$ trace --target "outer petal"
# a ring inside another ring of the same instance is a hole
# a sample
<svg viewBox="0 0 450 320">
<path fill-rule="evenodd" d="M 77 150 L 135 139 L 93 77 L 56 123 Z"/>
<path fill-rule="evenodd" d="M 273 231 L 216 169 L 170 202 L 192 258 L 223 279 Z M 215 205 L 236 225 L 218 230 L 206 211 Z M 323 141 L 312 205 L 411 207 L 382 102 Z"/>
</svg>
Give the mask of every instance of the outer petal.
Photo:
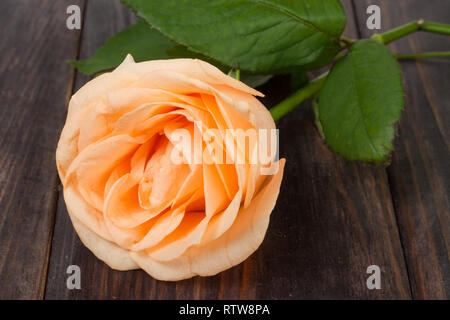
<svg viewBox="0 0 450 320">
<path fill-rule="evenodd" d="M 201 60 L 195 59 L 181 59 L 159 60 L 153 60 L 139 63 L 135 63 L 130 54 L 128 55 L 122 64 L 114 70 L 113 74 L 121 74 L 137 76 L 142 76 L 152 74 L 161 70 L 168 71 L 173 71 L 184 74 L 190 78 L 197 79 L 213 85 L 226 85 L 241 91 L 254 95 L 263 96 L 260 92 L 249 87 L 243 83 L 225 74 L 212 65 Z"/>
<path fill-rule="evenodd" d="M 255 251 L 261 243 L 265 235 L 270 218 L 270 214 L 274 207 L 278 196 L 283 174 L 285 160 L 281 159 L 279 165 L 279 170 L 261 190 L 255 197 L 251 204 L 245 209 L 241 209 L 236 220 L 227 232 L 220 237 L 213 241 L 205 244 L 192 247 L 177 259 L 169 261 L 156 261 L 150 257 L 145 251 L 135 252 L 130 252 L 130 256 L 139 266 L 156 279 L 174 281 L 189 278 L 196 275 L 207 276 L 214 275 L 222 271 L 238 264 L 243 261 Z"/>
<path fill-rule="evenodd" d="M 68 212 L 72 212 L 72 216 L 76 216 L 78 220 L 82 222 L 85 226 L 103 238 L 108 240 L 112 240 L 111 236 L 105 225 L 102 213 L 91 206 L 85 200 L 73 186 L 68 185 L 64 187 L 63 193 Z"/>
<path fill-rule="evenodd" d="M 68 210 L 72 223 L 78 235 L 83 243 L 96 257 L 104 262 L 112 268 L 120 271 L 139 269 L 139 267 L 130 257 L 129 252 L 113 243 L 102 238 L 88 228 Z"/>
</svg>

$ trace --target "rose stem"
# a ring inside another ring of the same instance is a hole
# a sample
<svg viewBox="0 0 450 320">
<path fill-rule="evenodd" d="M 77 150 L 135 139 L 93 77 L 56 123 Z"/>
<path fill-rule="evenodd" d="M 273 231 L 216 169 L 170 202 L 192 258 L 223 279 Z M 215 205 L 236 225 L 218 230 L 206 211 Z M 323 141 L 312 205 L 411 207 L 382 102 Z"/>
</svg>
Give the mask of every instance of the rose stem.
<svg viewBox="0 0 450 320">
<path fill-rule="evenodd" d="M 431 58 L 445 58 L 450 57 L 450 51 L 445 51 L 447 52 L 429 52 L 414 54 L 397 54 L 394 56 L 398 59 L 412 59 Z"/>
<path fill-rule="evenodd" d="M 406 36 L 412 33 L 419 31 L 426 31 L 426 32 L 442 34 L 446 35 L 450 35 L 450 25 L 432 22 L 427 22 L 420 18 L 419 20 L 405 24 L 381 34 L 374 34 L 371 38 L 385 44 L 390 43 L 398 39 Z"/>
<path fill-rule="evenodd" d="M 313 80 L 308 84 L 300 89 L 292 95 L 287 98 L 269 110 L 274 120 L 277 121 L 293 110 L 301 103 L 305 100 L 311 97 L 321 89 L 325 81 L 328 72 L 326 72 L 321 75 Z"/>
</svg>

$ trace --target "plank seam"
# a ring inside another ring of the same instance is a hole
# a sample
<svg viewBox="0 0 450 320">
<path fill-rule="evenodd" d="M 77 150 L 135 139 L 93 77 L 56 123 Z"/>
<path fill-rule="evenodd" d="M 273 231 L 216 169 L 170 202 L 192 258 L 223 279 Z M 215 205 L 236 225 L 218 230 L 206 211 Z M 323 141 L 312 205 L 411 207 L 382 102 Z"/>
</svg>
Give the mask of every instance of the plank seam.
<svg viewBox="0 0 450 320">
<path fill-rule="evenodd" d="M 51 260 L 52 250 L 52 246 L 54 239 L 54 232 L 56 221 L 57 210 L 59 203 L 59 197 L 62 186 L 59 180 L 59 178 L 57 175 L 55 183 L 56 188 L 55 195 L 54 205 L 52 207 L 53 214 L 51 223 L 52 227 L 50 233 L 50 239 L 48 245 L 48 253 L 46 261 L 46 267 L 45 274 L 44 287 L 42 295 L 40 298 L 42 301 L 46 299 L 49 271 Z M 81 45 L 83 37 L 85 20 L 87 5 L 87 0 L 83 0 L 82 4 L 83 6 L 81 17 L 81 30 L 78 37 L 76 50 L 75 55 L 75 59 L 79 59 L 81 49 Z M 71 96 L 74 90 L 75 84 L 75 80 L 78 72 L 73 67 L 69 85 L 70 89 Z M 66 102 L 66 106 L 70 99 L 70 95 Z"/>
<path fill-rule="evenodd" d="M 360 39 L 362 38 L 362 33 L 360 29 L 359 22 L 357 15 L 357 10 L 355 2 L 355 0 L 351 0 L 350 2 L 352 6 L 353 16 L 353 18 L 356 24 L 355 27 L 356 25 L 357 38 Z"/>
<path fill-rule="evenodd" d="M 406 269 L 407 276 L 408 280 L 411 298 L 411 299 L 416 300 L 416 296 L 415 296 L 413 288 L 412 279 L 410 275 L 410 266 L 407 259 L 405 250 L 405 246 L 404 246 L 402 233 L 400 227 L 399 219 L 398 214 L 398 210 L 392 193 L 393 185 L 389 171 L 389 170 L 385 169 L 388 181 L 390 197 L 391 197 L 391 201 L 393 206 L 396 223 L 403 257 Z"/>
</svg>

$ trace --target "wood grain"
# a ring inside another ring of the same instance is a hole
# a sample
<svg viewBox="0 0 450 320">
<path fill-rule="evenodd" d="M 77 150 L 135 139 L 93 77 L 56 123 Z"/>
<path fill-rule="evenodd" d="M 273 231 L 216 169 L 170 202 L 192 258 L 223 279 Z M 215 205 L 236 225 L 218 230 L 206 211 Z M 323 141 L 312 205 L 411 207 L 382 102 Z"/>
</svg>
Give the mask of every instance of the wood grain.
<svg viewBox="0 0 450 320">
<path fill-rule="evenodd" d="M 65 115 L 63 111 L 70 95 L 73 71 L 63 60 L 76 58 L 79 35 L 79 31 L 69 31 L 66 27 L 66 9 L 69 4 L 83 5 L 83 1 L 47 1 L 5 0 L 1 2 L 0 19 L 2 26 L 0 30 L 0 52 L 1 56 L 0 71 L 0 238 L 0 299 L 41 299 L 44 295 L 45 283 L 57 196 L 57 175 L 55 165 L 55 151 L 58 138 Z"/>
<path fill-rule="evenodd" d="M 403 72 L 406 95 L 405 109 L 400 123 L 391 165 L 388 169 L 391 190 L 394 201 L 403 246 L 405 250 L 411 285 L 414 298 L 425 299 L 450 299 L 450 166 L 449 131 L 450 117 L 449 113 L 450 99 L 449 83 L 450 75 L 450 61 L 447 59 L 431 60 L 400 62 Z M 422 17 L 426 20 L 449 23 L 450 2 L 438 0 L 426 1 L 415 0 L 391 1 L 368 1 L 355 1 L 362 33 L 366 37 L 372 34 L 365 26 L 365 9 L 368 4 L 379 4 L 382 12 L 382 31 Z M 444 51 L 450 48 L 450 37 L 420 33 L 393 43 L 390 47 L 395 53 L 416 53 L 428 51 Z"/>
<path fill-rule="evenodd" d="M 156 281 L 141 271 L 120 272 L 112 270 L 92 255 L 80 242 L 71 225 L 62 198 L 58 203 L 58 208 L 46 295 L 48 299 L 245 299 L 356 298 L 380 299 L 410 298 L 410 291 L 396 224 L 385 168 L 347 163 L 328 150 L 315 129 L 309 105 L 304 106 L 279 123 L 280 133 L 281 155 L 288 159 L 282 190 L 263 245 L 249 259 L 237 266 L 213 277 L 203 278 L 198 277 L 176 283 Z M 128 24 L 132 19 L 126 20 L 128 10 L 102 1 L 88 3 L 81 50 L 82 56 L 87 56 L 114 32 Z M 288 77 L 279 77 L 260 89 L 270 96 L 263 102 L 269 107 L 290 94 Z M 69 264 L 78 264 L 82 271 L 82 290 L 66 290 L 66 270 Z M 373 263 L 382 268 L 382 289 L 371 291 L 366 288 L 366 268 Z M 344 1 L 349 14 L 348 34 L 356 37 L 351 2 Z M 109 24 L 100 24 L 98 20 L 101 15 L 108 18 Z M 77 78 L 78 86 L 87 79 Z"/>
</svg>

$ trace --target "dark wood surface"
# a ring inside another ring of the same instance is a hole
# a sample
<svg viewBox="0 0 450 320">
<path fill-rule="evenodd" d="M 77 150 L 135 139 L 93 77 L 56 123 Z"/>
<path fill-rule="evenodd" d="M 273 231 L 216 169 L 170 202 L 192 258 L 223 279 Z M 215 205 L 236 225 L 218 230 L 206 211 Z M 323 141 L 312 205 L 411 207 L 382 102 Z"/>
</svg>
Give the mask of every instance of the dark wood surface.
<svg viewBox="0 0 450 320">
<path fill-rule="evenodd" d="M 449 92 L 450 60 L 434 60 L 401 62 L 406 93 L 406 105 L 395 142 L 396 149 L 389 167 L 346 162 L 329 150 L 321 139 L 313 123 L 313 115 L 307 103 L 280 122 L 280 153 L 287 161 L 282 189 L 263 244 L 249 259 L 235 267 L 212 277 L 191 279 L 177 282 L 165 282 L 154 280 L 142 271 L 121 272 L 110 269 L 81 244 L 69 220 L 61 194 L 55 166 L 54 154 L 70 95 L 90 79 L 73 71 L 63 60 L 88 57 L 111 35 L 136 21 L 136 16 L 116 1 L 105 0 L 85 1 L 52 1 L 4 0 L 0 3 L 1 35 L 0 92 L 0 298 L 25 299 L 294 299 L 316 298 L 349 299 L 448 299 L 450 295 L 450 266 L 449 262 L 450 216 Z M 354 38 L 371 35 L 365 24 L 367 4 L 379 4 L 382 10 L 382 31 L 408 21 L 422 18 L 449 23 L 450 4 L 447 0 L 422 1 L 418 0 L 386 1 L 344 0 L 348 17 L 346 36 Z M 416 34 L 391 45 L 392 51 L 401 53 L 450 50 L 450 40 L 442 36 Z M 269 107 L 290 94 L 288 77 L 279 77 L 260 88 L 267 96 L 263 102 Z M 70 31 L 65 27 L 66 9 L 69 4 L 79 4 L 83 11 L 83 31 Z M 374 263 L 382 269 L 381 290 L 368 290 L 366 268 Z M 68 290 L 66 268 L 73 264 L 81 266 L 81 290 Z"/>
<path fill-rule="evenodd" d="M 60 130 L 65 118 L 65 107 L 71 94 L 74 71 L 63 60 L 76 57 L 80 32 L 71 32 L 65 27 L 67 2 L 61 1 L 50 1 L 36 2 L 7 0 L 0 3 L 0 51 L 1 55 L 0 72 L 0 298 L 43 298 L 45 289 L 57 199 L 57 188 L 59 184 L 55 167 L 55 148 Z M 79 1 L 70 1 L 74 4 L 84 5 Z"/>
</svg>

